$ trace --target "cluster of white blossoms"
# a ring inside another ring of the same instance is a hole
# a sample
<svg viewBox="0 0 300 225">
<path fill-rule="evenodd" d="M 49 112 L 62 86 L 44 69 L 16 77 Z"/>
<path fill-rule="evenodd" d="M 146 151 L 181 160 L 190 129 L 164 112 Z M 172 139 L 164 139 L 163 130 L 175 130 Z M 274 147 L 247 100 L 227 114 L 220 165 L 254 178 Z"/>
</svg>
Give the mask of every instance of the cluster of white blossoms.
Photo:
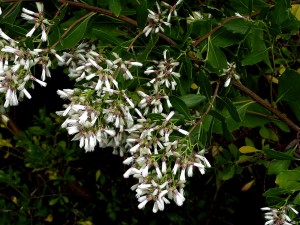
<svg viewBox="0 0 300 225">
<path fill-rule="evenodd" d="M 194 168 L 199 170 L 201 174 L 205 174 L 205 168 L 210 167 L 208 160 L 204 157 L 205 151 L 195 152 L 188 139 L 189 132 L 176 125 L 177 120 L 173 119 L 174 111 L 167 113 L 163 106 L 164 100 L 169 110 L 172 106 L 168 97 L 177 86 L 176 80 L 181 76 L 175 70 L 179 63 L 172 59 L 167 57 L 167 49 L 163 53 L 163 61 L 153 61 L 153 66 L 148 67 L 144 72 L 149 78 L 149 82 L 145 86 L 146 90 L 137 90 L 140 100 L 132 101 L 130 91 L 120 88 L 123 84 L 118 81 L 135 79 L 130 69 L 137 66 L 141 67 L 142 63 L 129 60 L 124 60 L 114 52 L 108 55 L 98 53 L 95 46 L 87 43 L 82 43 L 75 49 L 62 55 L 61 65 L 67 65 L 69 69 L 69 76 L 76 81 L 78 88 L 58 90 L 60 97 L 69 101 L 64 107 L 65 109 L 56 113 L 66 118 L 61 127 L 68 129 L 69 135 L 74 135 L 73 140 L 79 140 L 79 145 L 87 151 L 93 151 L 97 145 L 101 148 L 112 147 L 113 153 L 128 157 L 123 162 L 131 167 L 124 174 L 124 178 L 133 177 L 138 181 L 132 188 L 136 193 L 136 197 L 140 203 L 138 207 L 143 208 L 151 199 L 154 203 L 153 212 L 164 209 L 164 204 L 168 204 L 171 199 L 178 205 L 182 205 L 184 201 L 184 191 L 186 176 L 192 177 Z M 149 113 L 157 114 L 156 118 L 148 117 Z"/>
<path fill-rule="evenodd" d="M 0 29 L 0 92 L 5 94 L 5 100 L 4 107 L 16 106 L 23 97 L 32 98 L 27 88 L 34 88 L 34 81 L 43 86 L 47 85 L 45 81 L 46 77 L 51 77 L 50 68 L 53 63 L 67 68 L 69 77 L 75 81 L 75 88 L 58 90 L 57 93 L 61 98 L 66 100 L 62 110 L 55 113 L 65 119 L 61 126 L 73 137 L 72 141 L 78 141 L 81 148 L 88 152 L 92 151 L 96 148 L 112 148 L 114 153 L 126 158 L 123 163 L 129 166 L 128 170 L 123 174 L 124 178 L 133 177 L 137 183 L 132 187 L 139 202 L 138 208 L 143 208 L 149 201 L 153 201 L 153 212 L 164 209 L 164 205 L 173 201 L 180 206 L 185 202 L 184 189 L 186 182 L 186 177 L 192 177 L 195 169 L 203 175 L 210 164 L 205 157 L 205 150 L 198 150 L 190 142 L 188 137 L 189 133 L 185 128 L 189 126 L 177 120 L 169 96 L 175 93 L 180 74 L 176 71 L 180 63 L 168 56 L 168 50 L 163 51 L 161 61 L 149 61 L 149 65 L 145 70 L 137 69 L 143 67 L 142 63 L 129 59 L 124 59 L 118 54 L 114 52 L 100 54 L 95 44 L 83 43 L 67 52 L 60 53 L 53 49 L 40 47 L 47 44 L 48 27 L 53 25 L 44 16 L 44 7 L 42 3 L 36 3 L 37 13 L 22 7 L 22 18 L 34 24 L 33 28 L 25 36 L 31 37 L 36 48 L 30 49 L 26 46 L 26 42 L 19 42 L 13 39 Z M 151 11 L 148 17 L 149 24 L 144 30 L 146 37 L 151 32 L 165 31 L 162 26 L 169 26 L 172 15 L 177 15 L 176 7 L 183 1 L 179 0 L 176 4 L 172 6 L 164 2 L 160 2 L 166 10 L 162 11 L 157 3 L 158 14 Z M 139 81 L 140 74 L 148 80 L 131 92 L 127 89 L 130 80 Z M 42 29 L 41 33 L 33 36 L 38 28 Z M 41 71 L 39 80 L 36 76 L 36 71 Z M 53 60 L 55 56 L 57 60 Z"/>
<path fill-rule="evenodd" d="M 45 42 L 46 40 L 47 42 L 47 35 L 46 30 L 47 26 L 51 26 L 52 25 L 44 16 L 44 7 L 43 3 L 37 2 L 36 3 L 36 7 L 37 5 L 38 12 L 34 12 L 25 8 L 22 8 L 23 13 L 20 16 L 29 22 L 34 23 L 34 25 L 32 29 L 26 34 L 26 37 L 31 37 L 37 28 L 40 27 L 42 31 L 40 39 Z"/>
<path fill-rule="evenodd" d="M 25 95 L 30 100 L 31 96 L 27 89 L 30 88 L 34 88 L 34 82 L 38 83 L 42 86 L 46 87 L 45 78 L 51 76 L 49 68 L 51 66 L 51 62 L 48 56 L 48 51 L 41 49 L 29 49 L 24 42 L 20 42 L 16 41 L 10 37 L 0 28 L 0 93 L 5 93 L 5 100 L 4 107 L 19 105 L 19 100 L 22 100 Z M 47 37 L 44 24 L 49 24 L 47 20 L 43 16 L 43 3 L 36 3 L 38 9 L 38 13 L 36 13 L 27 9 L 23 8 L 22 17 L 27 20 L 31 20 L 35 22 L 35 27 L 25 36 L 31 36 L 35 29 L 41 24 L 42 30 L 42 41 L 46 41 Z M 37 65 L 41 66 L 41 80 L 34 76 L 30 69 Z M 38 46 L 39 42 L 37 42 Z"/>
<path fill-rule="evenodd" d="M 151 33 L 165 32 L 163 27 L 166 26 L 170 27 L 171 25 L 170 21 L 172 16 L 177 16 L 177 12 L 176 7 L 184 0 L 179 0 L 173 5 L 171 5 L 163 1 L 161 3 L 162 7 L 166 8 L 166 9 L 162 11 L 161 7 L 158 2 L 156 2 L 157 12 L 151 11 L 153 10 L 148 9 L 149 14 L 148 15 L 148 22 L 147 26 L 143 29 L 143 34 L 144 32 L 146 37 L 147 36 Z"/>
<path fill-rule="evenodd" d="M 288 225 L 297 224 L 299 223 L 294 221 L 287 215 L 288 213 L 288 211 L 292 211 L 294 214 L 298 214 L 298 210 L 297 212 L 291 205 L 288 205 L 284 206 L 279 209 L 275 208 L 265 207 L 261 208 L 262 211 L 265 211 L 265 216 L 264 216 L 267 221 L 266 220 L 265 225 Z"/>
</svg>

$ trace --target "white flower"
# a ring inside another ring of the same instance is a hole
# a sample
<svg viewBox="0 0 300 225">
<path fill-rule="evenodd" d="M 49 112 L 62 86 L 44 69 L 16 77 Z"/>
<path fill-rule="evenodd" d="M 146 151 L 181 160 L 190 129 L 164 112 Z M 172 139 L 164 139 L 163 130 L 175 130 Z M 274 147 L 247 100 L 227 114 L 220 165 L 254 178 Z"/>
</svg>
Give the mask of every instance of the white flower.
<svg viewBox="0 0 300 225">
<path fill-rule="evenodd" d="M 31 37 L 35 31 L 38 27 L 41 27 L 42 32 L 41 36 L 41 40 L 45 42 L 46 40 L 47 42 L 47 36 L 46 29 L 45 25 L 51 25 L 48 20 L 44 18 L 44 8 L 43 3 L 37 2 L 36 1 L 37 10 L 38 8 L 38 13 L 32 11 L 25 8 L 22 8 L 23 13 L 21 15 L 22 18 L 29 21 L 33 21 L 35 24 L 31 30 L 26 34 L 26 37 Z"/>
</svg>

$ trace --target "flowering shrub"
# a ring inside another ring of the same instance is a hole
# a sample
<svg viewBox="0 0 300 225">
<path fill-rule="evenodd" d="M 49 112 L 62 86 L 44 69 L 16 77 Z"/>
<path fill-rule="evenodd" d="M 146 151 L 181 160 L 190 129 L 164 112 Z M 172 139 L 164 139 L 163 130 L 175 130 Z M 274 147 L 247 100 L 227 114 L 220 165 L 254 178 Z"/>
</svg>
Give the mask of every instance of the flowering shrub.
<svg viewBox="0 0 300 225">
<path fill-rule="evenodd" d="M 263 165 L 268 175 L 276 175 L 276 184 L 267 184 L 264 194 L 268 207 L 261 209 L 271 211 L 266 213 L 267 224 L 291 224 L 292 220 L 285 212 L 286 208 L 297 212 L 291 205 L 299 206 L 300 187 L 297 164 L 291 163 L 298 160 L 298 134 L 300 130 L 297 124 L 300 120 L 298 92 L 299 74 L 299 61 L 297 49 L 299 42 L 299 4 L 287 1 L 260 1 L 243 4 L 239 1 L 222 2 L 212 5 L 205 1 L 201 4 L 189 0 L 167 1 L 81 1 L 24 2 L 3 0 L 1 4 L 0 41 L 0 85 L 3 126 L 13 131 L 14 124 L 8 115 L 10 108 L 20 104 L 24 97 L 30 99 L 35 97 L 31 92 L 36 83 L 45 88 L 49 79 L 57 79 L 53 72 L 61 69 L 73 85 L 56 91 L 64 101 L 61 111 L 56 111 L 57 119 L 72 138 L 86 153 L 103 149 L 112 149 L 112 153 L 121 156 L 126 167 L 123 178 L 132 178 L 135 182 L 131 188 L 135 193 L 139 210 L 151 204 L 153 213 L 165 210 L 165 205 L 172 202 L 181 207 L 186 200 L 185 187 L 196 172 L 205 176 L 206 171 L 214 171 L 209 175 L 215 177 L 215 185 L 219 189 L 222 183 L 242 174 L 254 165 Z M 259 178 L 253 171 L 251 181 L 244 181 L 242 191 L 248 191 Z"/>
</svg>

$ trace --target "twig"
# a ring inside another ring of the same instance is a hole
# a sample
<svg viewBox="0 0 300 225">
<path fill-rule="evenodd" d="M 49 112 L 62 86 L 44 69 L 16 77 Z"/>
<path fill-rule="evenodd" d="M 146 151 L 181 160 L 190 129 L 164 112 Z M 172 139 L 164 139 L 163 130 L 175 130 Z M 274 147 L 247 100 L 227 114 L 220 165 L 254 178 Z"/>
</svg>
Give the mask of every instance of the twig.
<svg viewBox="0 0 300 225">
<path fill-rule="evenodd" d="M 3 19 L 10 14 L 13 10 L 14 9 L 18 6 L 18 3 L 19 5 L 22 1 L 23 0 L 19 0 L 15 2 L 13 6 L 9 9 L 7 13 L 2 16 Z"/>
<path fill-rule="evenodd" d="M 286 115 L 275 108 L 269 103 L 265 101 L 252 91 L 246 87 L 241 83 L 235 80 L 231 81 L 231 83 L 240 90 L 257 102 L 268 110 L 274 114 L 281 120 L 287 124 L 287 125 L 293 129 L 298 132 L 300 132 L 300 127 L 298 126 L 286 116 Z"/>
<path fill-rule="evenodd" d="M 105 9 L 80 3 L 78 2 L 69 1 L 65 0 L 57 0 L 59 3 L 66 4 L 77 7 L 89 10 L 90 11 L 98 13 L 109 16 L 109 17 L 116 18 L 129 24 L 135 27 L 137 27 L 138 26 L 136 21 L 126 16 L 122 15 L 116 16 L 112 11 Z M 158 33 L 159 37 L 166 41 L 168 43 L 173 46 L 175 46 L 178 44 L 172 40 L 172 39 L 161 33 Z"/>
<path fill-rule="evenodd" d="M 90 12 L 90 13 L 85 15 L 85 16 L 82 17 L 77 20 L 72 24 L 68 28 L 60 37 L 49 49 L 53 49 L 69 32 L 80 22 L 88 17 L 93 15 L 95 14 L 94 12 Z"/>
<path fill-rule="evenodd" d="M 215 27 L 210 31 L 195 41 L 193 42 L 193 46 L 197 46 L 198 45 L 203 41 L 209 37 L 218 30 L 225 24 L 231 21 L 232 20 L 239 19 L 243 19 L 239 16 L 232 16 L 234 17 L 229 17 L 221 21 L 220 24 Z M 255 17 L 256 16 L 260 14 L 261 12 L 262 11 L 259 11 L 252 13 L 249 18 Z M 248 15 L 247 17 L 246 15 L 244 19 L 248 19 Z M 275 6 L 271 6 L 270 9 L 274 7 Z"/>
<path fill-rule="evenodd" d="M 144 32 L 139 32 L 133 39 L 127 48 L 127 52 L 129 52 L 129 51 L 132 47 L 134 43 L 143 33 Z"/>
<path fill-rule="evenodd" d="M 239 19 L 243 19 L 237 16 L 232 16 L 234 17 L 230 17 L 226 19 L 222 20 L 220 24 L 212 29 L 212 30 L 201 37 L 193 42 L 193 46 L 195 46 L 199 45 L 199 44 L 210 36 L 222 27 L 223 25 L 232 20 Z"/>
<path fill-rule="evenodd" d="M 218 94 L 218 92 L 220 84 L 217 80 L 217 85 L 214 91 L 214 94 L 212 99 L 209 104 L 208 108 L 206 110 L 197 122 L 193 125 L 189 131 L 190 134 L 201 122 L 202 122 L 209 112 L 213 106 L 213 105 Z"/>
</svg>

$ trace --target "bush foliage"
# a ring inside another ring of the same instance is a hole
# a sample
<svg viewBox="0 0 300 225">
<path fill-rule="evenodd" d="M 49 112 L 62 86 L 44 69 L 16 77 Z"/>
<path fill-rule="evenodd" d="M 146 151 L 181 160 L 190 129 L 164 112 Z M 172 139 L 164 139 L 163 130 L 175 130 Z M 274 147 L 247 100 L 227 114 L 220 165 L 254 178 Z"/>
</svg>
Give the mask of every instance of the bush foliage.
<svg viewBox="0 0 300 225">
<path fill-rule="evenodd" d="M 139 224 L 144 221 L 150 224 L 166 223 L 171 224 L 254 224 L 299 224 L 300 189 L 299 154 L 300 91 L 299 38 L 300 4 L 295 1 L 283 0 L 266 1 L 262 0 L 200 1 L 184 0 L 172 1 L 136 0 L 70 1 L 64 0 L 36 1 L 1 0 L 0 5 L 0 101 L 1 105 L 0 224 Z"/>
</svg>

